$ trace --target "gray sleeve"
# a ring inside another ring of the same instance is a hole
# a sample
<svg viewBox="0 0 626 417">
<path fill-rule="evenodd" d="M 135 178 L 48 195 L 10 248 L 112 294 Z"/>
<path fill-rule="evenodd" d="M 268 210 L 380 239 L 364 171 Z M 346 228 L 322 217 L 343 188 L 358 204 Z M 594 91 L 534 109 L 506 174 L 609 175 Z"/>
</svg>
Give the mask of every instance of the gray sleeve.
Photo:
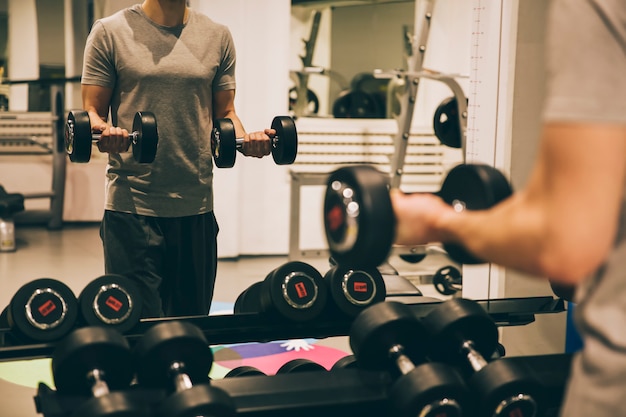
<svg viewBox="0 0 626 417">
<path fill-rule="evenodd" d="M 222 42 L 222 55 L 221 62 L 213 82 L 213 91 L 233 90 L 236 87 L 235 76 L 236 53 L 233 39 L 229 30 L 225 29 Z"/>
<path fill-rule="evenodd" d="M 96 21 L 87 39 L 84 51 L 82 77 L 81 84 L 96 85 L 113 89 L 116 83 L 116 74 L 113 55 L 113 49 L 111 40 L 107 34 L 105 27 L 101 22 Z"/>
<path fill-rule="evenodd" d="M 547 93 L 543 118 L 547 121 L 567 121 L 611 123 L 626 123 L 626 4 L 621 0 L 553 0 L 548 17 L 547 60 Z"/>
</svg>

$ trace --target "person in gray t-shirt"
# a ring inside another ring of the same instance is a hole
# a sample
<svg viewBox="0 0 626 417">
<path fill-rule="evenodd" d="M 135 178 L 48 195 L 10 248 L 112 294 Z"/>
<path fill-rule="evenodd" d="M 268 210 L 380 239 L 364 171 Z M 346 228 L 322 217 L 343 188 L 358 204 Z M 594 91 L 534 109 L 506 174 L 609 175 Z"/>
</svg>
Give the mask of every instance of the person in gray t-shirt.
<svg viewBox="0 0 626 417">
<path fill-rule="evenodd" d="M 404 195 L 394 190 L 392 201 L 397 218 L 396 243 L 413 245 L 433 242 L 458 243 L 479 258 L 534 275 L 550 277 L 558 287 L 575 287 L 576 323 L 585 346 L 574 358 L 566 398 L 561 411 L 563 416 L 621 416 L 626 415 L 626 284 L 626 4 L 623 0 L 553 0 L 549 10 L 547 49 L 547 96 L 544 109 L 544 125 L 536 161 L 527 185 L 490 210 L 457 212 L 435 195 L 425 194 Z"/>
<path fill-rule="evenodd" d="M 82 79 L 83 108 L 88 112 L 93 131 L 103 135 L 97 144 L 100 151 L 110 154 L 106 174 L 105 210 L 100 232 L 104 248 L 106 272 L 124 275 L 134 280 L 142 291 L 143 317 L 195 315 L 208 314 L 213 294 L 217 263 L 217 223 L 213 213 L 212 160 L 210 141 L 213 119 L 230 118 L 234 124 L 237 137 L 244 137 L 242 152 L 246 156 L 261 157 L 270 154 L 273 129 L 247 134 L 235 111 L 235 48 L 228 28 L 187 7 L 185 0 L 167 1 L 147 0 L 95 22 L 86 42 Z M 153 112 L 157 120 L 159 140 L 155 161 L 148 164 L 136 163 L 129 151 L 128 130 L 137 111 Z"/>
</svg>

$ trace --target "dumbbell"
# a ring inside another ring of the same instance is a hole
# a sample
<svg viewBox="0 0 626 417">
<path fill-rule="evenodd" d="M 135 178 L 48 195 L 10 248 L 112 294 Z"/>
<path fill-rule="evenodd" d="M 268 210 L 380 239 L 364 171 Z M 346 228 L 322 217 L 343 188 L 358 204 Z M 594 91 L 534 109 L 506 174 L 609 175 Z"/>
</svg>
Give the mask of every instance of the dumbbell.
<svg viewBox="0 0 626 417">
<path fill-rule="evenodd" d="M 134 347 L 134 351 L 137 362 L 137 380 L 140 386 L 148 388 L 167 388 L 171 392 L 158 406 L 157 415 L 171 417 L 190 417 L 200 416 L 223 417 L 235 415 L 235 406 L 229 395 L 221 389 L 210 385 L 208 375 L 213 363 L 213 354 L 203 333 L 198 327 L 190 323 L 181 321 L 170 321 L 157 324 L 148 329 Z"/>
<path fill-rule="evenodd" d="M 92 143 L 101 140 L 101 134 L 96 134 L 92 133 L 90 120 L 87 112 L 79 110 L 70 111 L 65 126 L 65 147 L 71 161 L 78 163 L 88 163 L 91 157 Z M 131 142 L 133 157 L 138 163 L 150 163 L 154 161 L 156 154 L 158 142 L 158 135 L 156 119 L 155 115 L 150 112 L 137 112 L 134 116 L 132 128 L 132 132 L 128 134 Z"/>
<path fill-rule="evenodd" d="M 462 290 L 462 275 L 458 268 L 451 266 L 445 266 L 438 269 L 433 276 L 433 285 L 438 292 L 443 295 L 453 295 Z"/>
<path fill-rule="evenodd" d="M 299 322 L 312 320 L 320 316 L 324 311 L 328 297 L 328 290 L 327 285 L 320 273 L 313 267 L 306 263 L 298 261 L 292 261 L 284 264 L 270 272 L 265 279 L 252 285 L 238 296 L 234 308 L 234 314 L 251 313 L 263 313 L 276 314 L 291 321 Z"/>
<path fill-rule="evenodd" d="M 231 369 L 223 378 L 228 378 L 248 376 L 265 376 L 266 374 L 258 368 L 251 366 L 244 365 Z"/>
<path fill-rule="evenodd" d="M 378 269 L 374 267 L 363 268 L 344 266 L 346 265 L 335 265 L 323 276 L 329 289 L 330 298 L 338 311 L 345 315 L 352 317 L 356 316 L 364 309 L 374 304 L 385 300 L 386 296 L 386 288 L 384 280 Z"/>
<path fill-rule="evenodd" d="M 360 369 L 380 371 L 389 371 L 394 380 L 389 391 L 390 401 L 398 415 L 409 417 L 461 416 L 468 407 L 469 395 L 467 387 L 461 375 L 453 367 L 446 364 L 426 362 L 427 344 L 427 333 L 419 319 L 406 304 L 395 302 L 382 302 L 367 308 L 356 317 L 351 326 L 349 333 L 349 342 Z"/>
<path fill-rule="evenodd" d="M 235 128 L 231 119 L 218 119 L 214 121 L 214 125 L 211 136 L 211 145 L 213 158 L 216 166 L 220 168 L 229 168 L 234 166 L 236 155 L 236 151 L 241 151 L 244 142 L 244 138 L 236 138 Z M 297 155 L 298 141 L 297 132 L 294 120 L 288 116 L 277 116 L 272 120 L 271 129 L 275 130 L 276 134 L 271 140 L 272 147 L 271 151 L 274 161 L 278 165 L 288 165 L 293 163 Z"/>
<path fill-rule="evenodd" d="M 336 361 L 331 368 L 331 371 L 339 369 L 353 369 L 358 368 L 358 363 L 355 356 L 352 354 L 343 357 Z"/>
<path fill-rule="evenodd" d="M 277 375 L 283 374 L 287 374 L 304 372 L 308 372 L 327 371 L 325 367 L 318 363 L 308 359 L 304 358 L 297 358 L 289 361 L 283 364 L 276 372 Z"/>
<path fill-rule="evenodd" d="M 432 360 L 444 361 L 465 369 L 471 375 L 468 381 L 468 385 L 475 395 L 479 416 L 500 417 L 510 416 L 529 417 L 538 415 L 541 402 L 539 395 L 541 391 L 540 384 L 525 367 L 504 359 L 497 359 L 487 363 L 487 358 L 491 358 L 498 348 L 498 332 L 496 324 L 483 308 L 473 300 L 456 298 L 444 302 L 434 307 L 422 320 L 424 327 L 428 330 L 430 348 L 428 354 Z"/>
<path fill-rule="evenodd" d="M 394 241 L 396 222 L 389 192 L 389 177 L 370 165 L 357 165 L 340 168 L 329 175 L 324 200 L 324 219 L 325 233 L 331 254 L 339 264 L 348 264 L 366 266 L 377 266 L 387 258 Z M 450 170 L 443 182 L 441 189 L 435 194 L 458 210 L 476 210 L 489 208 L 511 195 L 512 191 L 507 179 L 496 169 L 488 165 L 476 164 L 460 164 Z M 478 264 L 484 262 L 469 253 L 460 245 L 443 243 L 444 248 L 452 259 L 462 264 Z"/>
<path fill-rule="evenodd" d="M 136 284 L 126 277 L 115 274 L 106 274 L 95 279 L 87 284 L 78 297 L 80 312 L 79 321 L 90 326 L 95 326 L 99 325 L 113 328 L 121 333 L 125 333 L 132 329 L 140 320 L 141 316 L 142 306 L 140 291 Z"/>
<path fill-rule="evenodd" d="M 48 342 L 60 339 L 72 331 L 76 323 L 78 314 L 78 302 L 72 290 L 63 282 L 50 278 L 42 278 L 31 281 L 19 288 L 3 312 L 6 327 L 10 328 L 13 335 L 21 342 Z"/>
<path fill-rule="evenodd" d="M 134 375 L 133 359 L 127 340 L 118 332 L 113 329 L 101 327 L 83 327 L 72 332 L 56 345 L 51 362 L 53 378 L 57 392 L 65 396 L 91 396 L 72 411 L 72 416 L 109 417 L 133 417 L 148 416 L 148 407 L 131 394 L 129 387 Z"/>
</svg>

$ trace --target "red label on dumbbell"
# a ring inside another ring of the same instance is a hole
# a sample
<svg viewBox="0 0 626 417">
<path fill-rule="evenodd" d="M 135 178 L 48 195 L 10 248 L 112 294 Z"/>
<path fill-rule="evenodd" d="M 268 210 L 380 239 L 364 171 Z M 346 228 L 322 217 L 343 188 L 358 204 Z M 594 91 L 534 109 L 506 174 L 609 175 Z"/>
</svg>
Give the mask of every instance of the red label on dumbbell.
<svg viewBox="0 0 626 417">
<path fill-rule="evenodd" d="M 299 282 L 294 285 L 298 298 L 303 299 L 301 298 L 305 298 L 309 295 L 308 294 L 305 284 L 303 282 Z"/>
<path fill-rule="evenodd" d="M 45 302 L 40 306 L 38 308 L 39 313 L 44 317 L 48 316 L 50 313 L 56 309 L 56 305 L 50 300 L 48 300 Z"/>
<path fill-rule="evenodd" d="M 344 211 L 341 205 L 334 205 L 328 212 L 326 216 L 327 220 L 328 229 L 332 232 L 336 231 L 343 226 L 345 221 L 344 216 Z"/>
<path fill-rule="evenodd" d="M 117 312 L 123 307 L 123 303 L 114 297 L 110 296 L 106 299 L 105 304 L 113 310 Z"/>
<path fill-rule="evenodd" d="M 366 282 L 362 282 L 356 281 L 353 284 L 354 293 L 355 292 L 360 293 L 364 293 L 368 292 L 368 286 Z"/>
</svg>

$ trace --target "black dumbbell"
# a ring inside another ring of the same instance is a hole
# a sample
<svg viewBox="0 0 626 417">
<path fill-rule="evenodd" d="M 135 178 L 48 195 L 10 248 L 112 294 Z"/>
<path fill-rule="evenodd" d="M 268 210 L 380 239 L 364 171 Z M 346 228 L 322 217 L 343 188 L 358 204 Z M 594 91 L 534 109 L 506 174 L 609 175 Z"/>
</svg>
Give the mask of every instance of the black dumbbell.
<svg viewBox="0 0 626 417">
<path fill-rule="evenodd" d="M 459 118 L 459 111 L 456 97 L 452 96 L 443 100 L 436 109 L 433 119 L 433 126 L 435 135 L 443 145 L 453 148 L 462 148 L 462 136 Z"/>
<path fill-rule="evenodd" d="M 311 372 L 326 371 L 326 368 L 320 364 L 311 360 L 304 358 L 297 358 L 287 362 L 280 367 L 276 372 L 277 375 L 282 374 L 287 374 L 305 372 Z"/>
<path fill-rule="evenodd" d="M 134 376 L 133 358 L 127 341 L 120 333 L 112 329 L 101 327 L 83 327 L 72 332 L 57 344 L 52 355 L 52 372 L 57 392 L 65 396 L 90 396 L 91 398 L 83 402 L 73 411 L 72 416 L 109 417 L 131 417 L 148 416 L 148 407 L 129 391 L 130 384 Z"/>
<path fill-rule="evenodd" d="M 458 268 L 451 266 L 445 266 L 438 269 L 433 276 L 433 285 L 438 292 L 443 295 L 453 295 L 462 290 L 462 274 Z"/>
<path fill-rule="evenodd" d="M 137 379 L 140 386 L 150 388 L 166 388 L 172 392 L 158 406 L 158 416 L 179 417 L 204 416 L 218 417 L 235 416 L 235 405 L 226 391 L 210 385 L 208 376 L 213 363 L 213 353 L 202 331 L 191 323 L 179 321 L 170 321 L 157 324 L 147 330 L 135 346 L 134 350 L 137 360 Z"/>
<path fill-rule="evenodd" d="M 78 110 L 70 111 L 65 126 L 65 147 L 71 161 L 78 163 L 85 163 L 90 161 L 92 146 L 93 142 L 100 140 L 101 135 L 92 133 L 90 120 L 87 111 Z M 155 115 L 150 112 L 138 112 L 134 115 L 132 130 L 129 134 L 134 159 L 140 163 L 150 163 L 154 161 L 156 154 L 158 142 L 158 135 L 156 119 Z"/>
<path fill-rule="evenodd" d="M 443 415 L 448 417 L 461 416 L 468 406 L 468 390 L 461 375 L 451 366 L 441 363 L 425 362 L 428 345 L 426 338 L 427 333 L 420 321 L 407 305 L 396 302 L 382 302 L 374 305 L 366 309 L 356 317 L 349 331 L 349 343 L 358 362 L 359 369 L 385 371 L 389 371 L 395 379 L 389 392 L 391 404 L 396 408 L 399 415 L 433 417 Z"/>
<path fill-rule="evenodd" d="M 223 377 L 226 378 L 240 377 L 249 376 L 265 376 L 266 374 L 258 368 L 251 366 L 243 365 L 232 369 Z"/>
<path fill-rule="evenodd" d="M 471 375 L 467 383 L 475 393 L 479 416 L 501 417 L 510 416 L 529 417 L 538 415 L 541 402 L 539 395 L 541 391 L 540 384 L 526 368 L 505 359 L 498 359 L 488 362 L 486 358 L 491 358 L 498 347 L 498 330 L 493 320 L 479 304 L 471 300 L 459 298 L 446 301 L 436 306 L 424 317 L 422 321 L 429 334 L 429 357 L 433 360 L 444 361 L 466 369 Z"/>
<path fill-rule="evenodd" d="M 95 326 L 99 325 L 113 328 L 122 333 L 128 332 L 140 321 L 142 308 L 141 296 L 137 285 L 129 279 L 123 276 L 115 274 L 106 274 L 88 283 L 77 298 L 80 308 L 80 321 L 88 325 Z"/>
<path fill-rule="evenodd" d="M 377 266 L 387 258 L 394 241 L 396 222 L 389 194 L 389 177 L 368 164 L 340 168 L 329 175 L 324 200 L 324 217 L 325 233 L 331 254 L 338 263 L 365 266 Z M 512 191 L 507 179 L 496 169 L 488 165 L 476 164 L 460 164 L 448 172 L 440 191 L 434 193 L 458 210 L 475 210 L 489 208 L 511 195 Z M 483 262 L 458 245 L 444 243 L 444 248 L 452 259 L 463 264 L 478 264 Z"/>
<path fill-rule="evenodd" d="M 6 324 L 19 341 L 29 342 L 33 341 L 40 342 L 48 342 L 60 339 L 72 331 L 76 324 L 78 313 L 78 302 L 72 290 L 64 283 L 55 279 L 47 278 L 42 278 L 31 281 L 19 288 L 12 298 L 5 310 Z"/>
<path fill-rule="evenodd" d="M 386 296 L 386 288 L 384 280 L 378 269 L 374 267 L 365 268 L 353 267 L 342 265 L 335 265 L 323 276 L 329 289 L 330 298 L 337 310 L 346 315 L 353 317 L 357 315 L 364 309 L 374 304 L 385 300 Z"/>
<path fill-rule="evenodd" d="M 324 311 L 327 303 L 328 295 L 327 285 L 320 273 L 313 267 L 306 263 L 298 261 L 292 261 L 286 263 L 270 272 L 263 281 L 254 284 L 242 293 L 236 301 L 234 310 L 235 314 L 246 313 L 265 313 L 276 314 L 291 321 L 310 321 L 320 316 Z"/>
<path fill-rule="evenodd" d="M 358 368 L 358 363 L 356 359 L 355 355 L 351 354 L 343 357 L 336 361 L 331 368 L 331 371 L 339 369 L 353 369 Z"/>
<path fill-rule="evenodd" d="M 216 166 L 220 168 L 229 168 L 234 166 L 236 155 L 236 151 L 241 151 L 244 140 L 243 138 L 236 138 L 235 128 L 231 119 L 218 119 L 214 121 L 211 139 L 212 154 Z M 277 116 L 272 120 L 271 129 L 275 130 L 276 134 L 271 140 L 272 147 L 271 151 L 274 161 L 278 165 L 288 165 L 293 163 L 297 155 L 298 141 L 297 132 L 294 120 L 288 116 Z"/>
</svg>

